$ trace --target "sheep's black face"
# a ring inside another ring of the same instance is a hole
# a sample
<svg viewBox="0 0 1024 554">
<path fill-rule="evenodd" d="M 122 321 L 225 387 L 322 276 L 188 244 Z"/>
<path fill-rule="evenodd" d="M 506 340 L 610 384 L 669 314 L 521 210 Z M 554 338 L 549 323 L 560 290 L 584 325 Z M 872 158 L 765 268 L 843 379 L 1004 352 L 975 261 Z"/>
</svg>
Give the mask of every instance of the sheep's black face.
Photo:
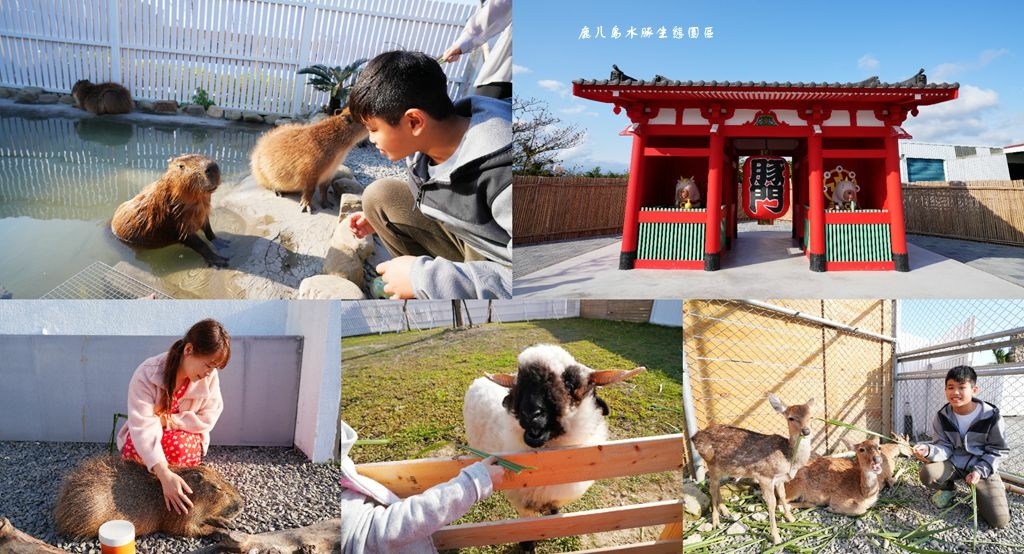
<svg viewBox="0 0 1024 554">
<path fill-rule="evenodd" d="M 539 448 L 565 433 L 561 421 L 569 406 L 578 404 L 593 388 L 583 376 L 580 366 L 572 366 L 566 369 L 561 377 L 557 376 L 545 366 L 538 364 L 520 366 L 515 385 L 503 401 L 503 405 L 517 420 L 524 431 L 523 440 L 530 448 Z"/>
</svg>

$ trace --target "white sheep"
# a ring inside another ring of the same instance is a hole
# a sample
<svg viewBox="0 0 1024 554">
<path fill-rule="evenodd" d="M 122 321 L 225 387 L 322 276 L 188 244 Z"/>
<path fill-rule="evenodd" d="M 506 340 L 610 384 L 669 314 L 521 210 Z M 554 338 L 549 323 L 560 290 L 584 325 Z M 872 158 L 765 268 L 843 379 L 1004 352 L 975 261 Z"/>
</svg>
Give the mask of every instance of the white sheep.
<svg viewBox="0 0 1024 554">
<path fill-rule="evenodd" d="M 473 447 L 491 453 L 501 453 L 553 447 L 592 445 L 608 441 L 608 429 L 605 417 L 610 412 L 607 404 L 596 395 L 596 387 L 621 381 L 645 370 L 642 366 L 629 371 L 596 371 L 581 364 L 558 345 L 541 344 L 527 348 L 518 356 L 518 373 L 490 375 L 474 380 L 465 396 L 463 414 L 468 442 Z M 594 481 L 505 490 L 504 492 L 521 517 L 557 513 L 561 507 L 581 497 Z"/>
</svg>

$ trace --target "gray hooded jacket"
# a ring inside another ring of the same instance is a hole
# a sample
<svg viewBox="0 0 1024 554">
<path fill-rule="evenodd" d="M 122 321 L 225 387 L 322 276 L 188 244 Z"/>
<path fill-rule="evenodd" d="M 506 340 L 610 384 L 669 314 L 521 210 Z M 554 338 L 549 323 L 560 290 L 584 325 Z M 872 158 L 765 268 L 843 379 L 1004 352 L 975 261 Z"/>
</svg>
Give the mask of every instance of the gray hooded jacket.
<svg viewBox="0 0 1024 554">
<path fill-rule="evenodd" d="M 356 431 L 341 421 L 342 434 L 341 447 L 342 470 L 341 517 L 341 551 L 345 554 L 398 553 L 416 554 L 437 552 L 431 537 L 434 532 L 465 514 L 475 502 L 487 498 L 492 492 L 492 485 L 488 471 L 481 462 L 466 467 L 452 480 L 435 486 L 419 494 L 401 500 L 382 485 L 357 473 L 349 453 L 357 438 Z"/>
<path fill-rule="evenodd" d="M 975 398 L 981 407 L 981 412 L 971 424 L 965 436 L 961 437 L 952 408 L 948 403 L 939 410 L 933 421 L 933 430 L 934 444 L 929 445 L 928 459 L 936 462 L 948 460 L 957 468 L 965 472 L 977 470 L 982 478 L 987 478 L 997 471 L 1000 458 L 1006 456 L 1009 451 L 1006 440 L 1004 422 L 997 407 L 992 404 Z"/>
<path fill-rule="evenodd" d="M 414 291 L 419 298 L 449 299 L 477 298 L 506 299 L 512 296 L 512 157 L 511 104 L 506 101 L 472 95 L 455 103 L 456 114 L 470 118 L 470 125 L 458 147 L 451 157 L 431 176 L 430 158 L 421 153 L 416 153 L 409 169 L 409 185 L 417 207 L 424 215 L 443 224 L 448 230 L 485 257 L 488 261 L 458 262 L 421 255 L 413 264 L 411 274 Z"/>
</svg>

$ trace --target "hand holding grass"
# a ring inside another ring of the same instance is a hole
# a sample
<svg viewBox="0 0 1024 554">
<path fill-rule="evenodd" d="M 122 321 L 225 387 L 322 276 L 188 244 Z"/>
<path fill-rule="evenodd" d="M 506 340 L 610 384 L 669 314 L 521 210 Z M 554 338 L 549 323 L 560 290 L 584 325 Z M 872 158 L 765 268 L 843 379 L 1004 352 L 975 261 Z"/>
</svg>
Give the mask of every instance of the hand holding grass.
<svg viewBox="0 0 1024 554">
<path fill-rule="evenodd" d="M 485 466 L 490 476 L 491 482 L 493 487 L 496 487 L 503 482 L 505 474 L 505 468 L 498 464 L 498 457 L 491 455 L 480 462 Z"/>
<path fill-rule="evenodd" d="M 913 446 L 912 451 L 915 457 L 924 462 L 931 462 L 927 457 L 929 450 L 928 446 L 923 444 L 918 444 Z"/>
</svg>

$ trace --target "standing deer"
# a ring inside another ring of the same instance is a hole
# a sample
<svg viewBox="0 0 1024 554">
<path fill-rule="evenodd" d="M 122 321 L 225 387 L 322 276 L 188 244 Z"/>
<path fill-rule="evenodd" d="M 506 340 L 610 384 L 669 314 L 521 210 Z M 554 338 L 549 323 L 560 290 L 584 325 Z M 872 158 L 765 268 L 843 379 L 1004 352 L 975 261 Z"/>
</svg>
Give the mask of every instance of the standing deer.
<svg viewBox="0 0 1024 554">
<path fill-rule="evenodd" d="M 876 503 L 884 479 L 883 468 L 886 458 L 880 446 L 878 438 L 871 438 L 855 445 L 844 442 L 856 455 L 856 459 L 824 457 L 817 458 L 799 470 L 795 478 L 786 483 L 786 490 L 789 501 L 796 507 L 827 506 L 831 512 L 849 515 L 862 515 Z"/>
<path fill-rule="evenodd" d="M 784 483 L 793 478 L 810 457 L 809 423 L 814 402 L 813 397 L 805 404 L 787 407 L 770 392 L 767 396 L 772 407 L 786 418 L 788 427 L 788 439 L 778 435 L 767 435 L 735 427 L 715 424 L 693 435 L 693 443 L 707 465 L 712 504 L 712 523 L 716 528 L 720 523 L 719 508 L 728 513 L 721 501 L 719 482 L 722 477 L 728 476 L 753 479 L 757 481 L 766 504 L 770 522 L 771 535 L 774 545 L 781 542 L 777 526 L 775 513 L 777 502 L 782 505 L 784 516 L 787 521 L 794 521 L 787 500 Z"/>
</svg>

